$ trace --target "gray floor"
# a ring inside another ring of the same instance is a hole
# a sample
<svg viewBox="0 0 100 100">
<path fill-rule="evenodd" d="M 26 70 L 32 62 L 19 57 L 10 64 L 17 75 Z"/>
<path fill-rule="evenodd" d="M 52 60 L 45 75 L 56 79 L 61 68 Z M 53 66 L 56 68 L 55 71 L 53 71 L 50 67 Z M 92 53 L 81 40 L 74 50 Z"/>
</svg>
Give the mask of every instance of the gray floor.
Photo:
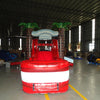
<svg viewBox="0 0 100 100">
<path fill-rule="evenodd" d="M 82 100 L 84 99 L 78 95 L 73 89 L 69 87 L 69 89 L 66 93 L 56 94 L 48 94 L 49 98 L 49 99 L 46 99 L 44 95 L 45 94 L 27 94 L 22 91 L 22 88 L 20 74 L 20 70 L 19 70 L 15 67 L 8 69 L 10 68 L 6 68 L 6 70 L 2 65 L 0 68 L 0 100 L 50 100 Z M 85 97 L 89 100 L 100 100 L 100 65 L 88 65 L 86 60 L 75 60 L 74 67 L 70 69 L 70 84 L 76 89 Z"/>
</svg>

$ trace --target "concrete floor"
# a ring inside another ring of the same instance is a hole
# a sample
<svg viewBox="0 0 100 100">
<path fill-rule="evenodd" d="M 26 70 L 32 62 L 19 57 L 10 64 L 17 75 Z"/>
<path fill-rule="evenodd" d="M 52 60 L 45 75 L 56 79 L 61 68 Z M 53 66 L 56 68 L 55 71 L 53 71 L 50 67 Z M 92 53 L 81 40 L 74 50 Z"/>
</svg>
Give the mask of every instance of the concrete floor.
<svg viewBox="0 0 100 100">
<path fill-rule="evenodd" d="M 56 94 L 48 94 L 49 98 L 45 98 L 45 95 L 43 94 L 27 94 L 22 91 L 22 87 L 20 75 L 20 70 L 19 70 L 15 67 L 11 68 L 7 68 L 5 69 L 2 65 L 0 68 L 0 100 L 100 100 L 100 65 L 88 65 L 86 60 L 75 60 L 74 67 L 70 69 L 70 80 L 69 84 L 70 84 L 82 95 L 87 99 L 82 98 L 81 96 L 77 94 L 77 92 L 73 90 L 73 89 L 69 87 L 69 89 L 66 93 Z"/>
</svg>

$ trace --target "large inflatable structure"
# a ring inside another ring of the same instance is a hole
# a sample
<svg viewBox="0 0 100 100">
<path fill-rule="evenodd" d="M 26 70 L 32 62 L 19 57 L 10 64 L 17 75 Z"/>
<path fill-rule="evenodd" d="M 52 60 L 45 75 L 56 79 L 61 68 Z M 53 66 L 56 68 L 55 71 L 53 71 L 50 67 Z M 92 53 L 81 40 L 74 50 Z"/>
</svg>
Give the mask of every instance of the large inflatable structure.
<svg viewBox="0 0 100 100">
<path fill-rule="evenodd" d="M 32 47 L 31 58 L 27 60 L 22 61 L 21 64 L 21 77 L 22 81 L 23 91 L 27 93 L 62 93 L 67 91 L 68 90 L 69 76 L 69 66 L 72 64 L 67 61 L 60 58 L 59 59 L 58 40 L 55 38 L 58 37 L 58 32 L 56 31 L 51 30 L 47 29 L 42 29 L 38 31 L 33 31 L 32 34 L 33 37 L 32 42 Z"/>
</svg>

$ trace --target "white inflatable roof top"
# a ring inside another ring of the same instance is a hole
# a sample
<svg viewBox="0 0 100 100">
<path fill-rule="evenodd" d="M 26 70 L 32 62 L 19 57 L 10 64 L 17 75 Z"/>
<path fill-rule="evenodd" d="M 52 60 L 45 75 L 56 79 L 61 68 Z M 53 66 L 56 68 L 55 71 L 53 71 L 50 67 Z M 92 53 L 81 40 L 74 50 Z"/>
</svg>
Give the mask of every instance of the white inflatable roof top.
<svg viewBox="0 0 100 100">
<path fill-rule="evenodd" d="M 54 37 L 58 36 L 58 31 L 54 31 L 49 29 L 43 29 L 36 31 L 32 31 L 31 35 L 32 33 L 32 36 L 37 37 L 39 37 L 39 40 L 51 40 L 53 36 Z"/>
</svg>

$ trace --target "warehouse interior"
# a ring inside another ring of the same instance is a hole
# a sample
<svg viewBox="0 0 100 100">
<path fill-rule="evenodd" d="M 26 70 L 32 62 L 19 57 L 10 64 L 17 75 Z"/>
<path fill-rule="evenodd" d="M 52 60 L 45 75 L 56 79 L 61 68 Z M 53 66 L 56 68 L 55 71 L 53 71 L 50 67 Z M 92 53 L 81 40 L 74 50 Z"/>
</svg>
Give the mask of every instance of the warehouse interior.
<svg viewBox="0 0 100 100">
<path fill-rule="evenodd" d="M 1 100 L 33 100 L 66 100 L 99 100 L 100 96 L 99 94 L 100 90 L 100 59 L 97 65 L 97 63 L 89 63 L 87 59 L 88 55 L 91 54 L 95 54 L 95 57 L 100 58 L 100 0 L 71 0 L 73 1 L 67 0 L 9 0 L 1 0 L 0 3 L 0 50 L 8 51 L 11 53 L 17 54 L 17 58 L 14 60 L 19 61 L 20 61 L 24 60 L 28 58 L 27 55 L 27 32 L 22 29 L 24 28 L 18 25 L 21 23 L 37 23 L 40 29 L 52 29 L 53 25 L 53 23 L 64 23 L 66 22 L 71 23 L 65 31 L 64 37 L 65 49 L 63 52 L 65 55 L 69 56 L 68 53 L 70 53 L 70 56 L 74 58 L 74 63 L 73 67 L 70 67 L 69 87 L 68 91 L 64 93 L 52 94 L 29 94 L 25 93 L 22 91 L 22 87 L 20 71 L 20 66 L 13 66 L 7 67 L 11 61 L 12 60 L 6 61 L 0 57 L 0 96 Z M 4 62 L 4 64 L 1 63 L 2 59 Z M 22 56 L 24 50 L 24 57 Z"/>
</svg>

